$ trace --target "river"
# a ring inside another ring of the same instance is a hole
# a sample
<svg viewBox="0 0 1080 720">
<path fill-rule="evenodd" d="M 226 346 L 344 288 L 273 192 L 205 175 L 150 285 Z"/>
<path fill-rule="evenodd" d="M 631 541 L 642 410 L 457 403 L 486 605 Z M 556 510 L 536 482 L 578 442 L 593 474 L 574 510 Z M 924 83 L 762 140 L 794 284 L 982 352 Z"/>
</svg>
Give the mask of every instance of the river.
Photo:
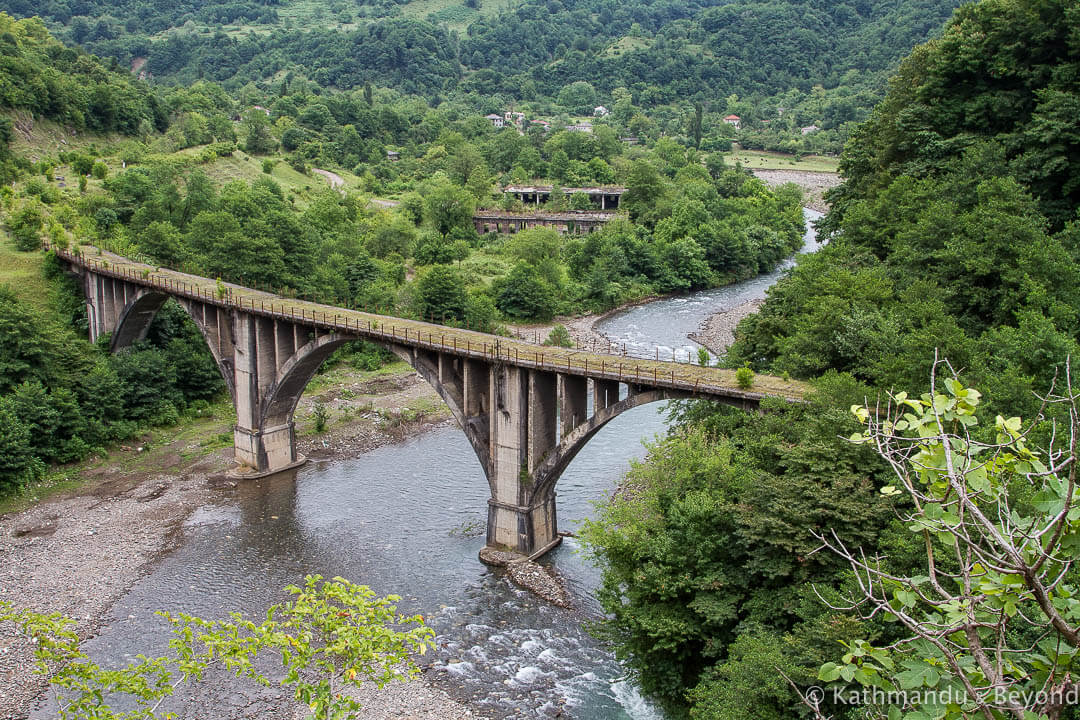
<svg viewBox="0 0 1080 720">
<path fill-rule="evenodd" d="M 503 717 L 571 717 L 583 720 L 646 720 L 663 715 L 639 694 L 613 656 L 583 629 L 583 623 L 600 615 L 591 594 L 600 576 L 572 537 L 544 558 L 567 580 L 578 605 L 572 610 L 556 609 L 515 586 L 476 559 L 482 545 L 488 488 L 481 466 L 458 428 L 447 426 L 347 461 L 311 464 L 298 471 L 240 485 L 220 503 L 197 510 L 186 522 L 179 548 L 165 557 L 113 607 L 100 633 L 86 645 L 91 655 L 116 661 L 165 651 L 169 628 L 153 611 L 162 609 L 217 618 L 234 609 L 257 617 L 271 603 L 285 599 L 283 588 L 310 573 L 345 577 L 371 586 L 378 594 L 400 594 L 402 611 L 423 613 L 438 635 L 438 651 L 426 674 L 437 684 L 487 714 Z M 584 448 L 558 483 L 559 528 L 571 531 L 594 512 L 594 504 L 609 497 L 633 460 L 644 456 L 643 442 L 665 432 L 664 407 L 656 404 L 634 409 L 615 419 Z M 782 275 L 784 268 L 736 285 L 638 306 L 603 321 L 601 330 L 638 351 L 697 350 L 687 337 L 708 315 L 759 297 Z M 228 682 L 207 684 L 219 692 L 184 693 L 171 707 L 188 717 L 289 717 L 275 692 L 234 692 Z M 811 229 L 804 252 L 817 248 Z"/>
</svg>

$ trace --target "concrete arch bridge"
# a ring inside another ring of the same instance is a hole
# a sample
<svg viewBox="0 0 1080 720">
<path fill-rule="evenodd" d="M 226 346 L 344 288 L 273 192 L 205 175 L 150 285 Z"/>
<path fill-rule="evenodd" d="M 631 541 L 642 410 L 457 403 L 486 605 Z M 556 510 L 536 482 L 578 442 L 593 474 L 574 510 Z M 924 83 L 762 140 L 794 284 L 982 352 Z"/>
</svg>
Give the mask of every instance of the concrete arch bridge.
<svg viewBox="0 0 1080 720">
<path fill-rule="evenodd" d="M 91 340 L 110 332 L 114 351 L 144 338 L 156 313 L 170 297 L 178 301 L 201 331 L 229 388 L 237 413 L 233 442 L 238 470 L 255 477 L 293 468 L 305 461 L 297 452 L 293 414 L 304 388 L 327 357 L 344 343 L 360 338 L 383 345 L 413 366 L 444 400 L 478 455 L 490 485 L 486 546 L 536 557 L 559 543 L 555 487 L 559 476 L 586 442 L 610 420 L 629 409 L 650 402 L 680 398 L 706 398 L 752 411 L 768 396 L 799 402 L 807 390 L 803 384 L 758 375 L 751 390 L 739 389 L 732 371 L 693 365 L 557 348 L 476 332 L 307 302 L 148 265 L 92 248 L 54 249 L 58 257 L 80 276 L 85 293 Z"/>
</svg>

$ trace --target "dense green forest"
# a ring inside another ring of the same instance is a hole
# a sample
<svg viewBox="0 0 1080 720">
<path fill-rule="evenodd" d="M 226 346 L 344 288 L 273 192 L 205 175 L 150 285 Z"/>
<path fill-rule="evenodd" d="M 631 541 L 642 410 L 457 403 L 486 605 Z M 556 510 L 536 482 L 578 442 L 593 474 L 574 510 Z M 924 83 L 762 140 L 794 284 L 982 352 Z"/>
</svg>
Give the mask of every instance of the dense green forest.
<svg viewBox="0 0 1080 720">
<path fill-rule="evenodd" d="M 562 86 L 580 80 L 592 82 L 605 94 L 617 86 L 652 85 L 656 103 L 702 92 L 771 95 L 797 87 L 806 92 L 816 83 L 828 87 L 873 82 L 875 78 L 844 78 L 848 72 L 871 75 L 889 69 L 909 48 L 937 29 L 959 3 L 925 0 L 905 0 L 901 3 L 780 1 L 743 3 L 713 2 L 614 3 L 607 0 L 515 3 L 494 15 L 482 15 L 466 4 L 459 10 L 475 12 L 463 35 L 449 31 L 438 16 L 408 17 L 394 3 L 380 12 L 378 5 L 328 4 L 324 13 L 285 29 L 280 12 L 288 2 L 169 3 L 164 7 L 142 2 L 109 3 L 57 0 L 29 3 L 5 2 L 4 9 L 17 16 L 38 15 L 63 31 L 63 39 L 127 64 L 136 57 L 149 58 L 145 70 L 163 78 L 207 68 L 213 80 L 241 83 L 268 79 L 280 70 L 309 67 L 318 83 L 346 90 L 373 81 L 395 85 L 408 92 L 449 92 L 462 78 L 462 70 L 487 71 L 469 80 L 478 91 L 525 99 L 530 92 L 554 96 Z M 238 37 L 190 31 L 195 26 L 237 25 L 251 31 Z M 616 41 L 631 38 L 625 49 Z M 345 29 L 358 19 L 358 29 Z"/>
<path fill-rule="evenodd" d="M 825 549 L 816 534 L 826 527 L 849 545 L 886 560 L 895 576 L 927 573 L 926 545 L 898 519 L 913 508 L 877 491 L 896 479 L 872 448 L 845 440 L 860 425 L 846 408 L 885 401 L 883 390 L 926 391 L 936 353 L 949 359 L 966 384 L 980 388 L 987 403 L 976 411 L 976 437 L 993 443 L 995 413 L 1070 422 L 1041 399 L 1077 352 L 1080 301 L 1080 196 L 1076 192 L 1077 114 L 1068 110 L 1080 104 L 1080 16 L 1075 2 L 988 0 L 961 9 L 940 38 L 918 48 L 901 65 L 884 101 L 854 135 L 842 159 L 845 183 L 832 193 L 833 207 L 820 227 L 829 243 L 771 288 L 762 310 L 741 322 L 725 363 L 813 380 L 819 391 L 805 408 L 772 407 L 762 417 L 689 404 L 676 413 L 676 428 L 628 478 L 634 491 L 613 502 L 587 534 L 606 572 L 601 600 L 612 617 L 600 628 L 637 672 L 645 688 L 698 719 L 787 718 L 810 714 L 778 670 L 802 687 L 869 677 L 829 670 L 852 662 L 857 638 L 882 648 L 907 636 L 906 629 L 882 614 L 870 620 L 826 606 L 860 591 L 850 566 Z M 880 654 L 910 674 L 899 678 L 904 690 L 929 689 L 954 672 L 938 657 L 938 671 L 919 663 L 937 653 L 933 648 L 907 653 L 902 645 Z M 833 702 L 821 710 L 836 717 L 973 717 L 942 705 L 858 708 Z M 1031 509 L 1027 480 L 1013 479 L 1014 520 Z M 1015 631 L 1007 636 L 1017 654 L 1037 638 Z M 1050 442 L 1049 422 L 1031 432 L 1037 444 Z M 1077 717 L 1075 704 L 1059 717 Z"/>
<path fill-rule="evenodd" d="M 485 8 L 481 0 L 446 5 L 423 15 L 409 3 L 386 2 L 377 4 L 280 2 L 170 3 L 163 7 L 141 2 L 108 3 L 59 0 L 0 2 L 0 8 L 18 17 L 40 16 L 59 38 L 166 85 L 188 85 L 205 78 L 248 100 L 298 80 L 316 93 L 357 89 L 370 82 L 426 98 L 434 106 L 451 97 L 484 114 L 514 105 L 539 114 L 591 114 L 594 106 L 634 105 L 650 111 L 701 101 L 720 117 L 731 112 L 743 118 L 748 148 L 839 152 L 853 124 L 861 121 L 881 96 L 887 75 L 911 48 L 938 30 L 960 0 L 913 0 L 842 3 L 800 1 L 617 3 L 606 0 L 546 1 L 530 0 Z M 618 121 L 624 134 L 638 132 L 624 112 Z M 803 137 L 800 127 L 819 128 L 811 137 Z M 572 85 L 587 85 L 586 92 L 566 92 Z"/>
</svg>

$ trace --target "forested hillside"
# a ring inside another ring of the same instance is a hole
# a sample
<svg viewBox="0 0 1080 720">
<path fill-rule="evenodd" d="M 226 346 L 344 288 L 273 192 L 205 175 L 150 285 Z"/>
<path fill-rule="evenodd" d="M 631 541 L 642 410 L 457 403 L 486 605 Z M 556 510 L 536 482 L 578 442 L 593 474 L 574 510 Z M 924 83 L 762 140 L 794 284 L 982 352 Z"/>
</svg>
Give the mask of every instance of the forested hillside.
<svg viewBox="0 0 1080 720">
<path fill-rule="evenodd" d="M 741 321 L 726 363 L 809 379 L 819 387 L 818 398 L 806 408 L 773 407 L 761 417 L 696 405 L 684 407 L 677 428 L 630 476 L 631 493 L 614 501 L 586 534 L 606 570 L 602 601 L 613 617 L 602 628 L 651 691 L 698 719 L 815 717 L 788 684 L 850 689 L 853 701 L 822 693 L 821 717 L 854 718 L 1077 717 L 1076 701 L 974 702 L 977 688 L 1058 682 L 1073 662 L 1048 649 L 1055 643 L 1073 658 L 1077 644 L 1055 632 L 1015 629 L 1016 606 L 1002 605 L 991 571 L 978 539 L 971 539 L 955 486 L 918 506 L 873 448 L 846 440 L 861 424 L 847 409 L 869 405 L 862 422 L 890 402 L 884 391 L 905 391 L 896 404 L 928 390 L 935 358 L 947 358 L 961 375 L 958 383 L 939 365 L 936 394 L 903 406 L 949 408 L 939 428 L 918 428 L 918 413 L 898 413 L 877 439 L 952 432 L 959 464 L 967 443 L 1002 441 L 1005 417 L 1042 418 L 1025 438 L 1040 449 L 1073 424 L 1059 406 L 1042 400 L 1078 355 L 1080 299 L 1080 230 L 1076 174 L 1080 63 L 1080 13 L 1071 0 L 987 0 L 960 9 L 940 38 L 918 48 L 901 65 L 887 97 L 849 143 L 841 164 L 846 178 L 822 227 L 829 245 L 801 259 L 791 274 L 773 286 L 761 311 Z M 1026 523 L 1051 522 L 1053 490 L 1038 490 L 1043 477 L 1020 472 L 1002 477 L 996 502 L 989 489 L 968 490 L 1000 530 L 995 543 Z M 863 599 L 870 571 L 858 578 L 824 543 L 855 548 L 885 573 L 885 603 L 861 616 L 849 598 Z M 932 491 L 945 473 L 931 456 L 935 443 L 910 443 L 926 453 L 914 456 L 910 495 Z M 981 390 L 962 429 L 953 410 L 971 385 Z M 1007 458 L 983 449 L 978 465 L 997 473 Z M 1076 570 L 1062 564 L 1059 592 L 1074 593 Z M 921 587 L 935 571 L 947 573 L 949 589 Z M 995 628 L 1000 655 L 975 652 Z M 953 616 L 948 602 L 922 601 L 951 593 L 966 610 Z M 871 701 L 856 692 L 870 687 L 901 694 Z M 920 622 L 932 640 L 907 644 Z M 940 699 L 937 690 L 969 698 L 969 703 Z M 911 457 L 890 457 L 899 469 Z M 1035 572 L 1015 581 L 1025 588 Z M 1058 550 L 1072 558 L 1072 544 Z"/>
<path fill-rule="evenodd" d="M 652 93 L 643 104 L 653 105 L 700 93 L 769 96 L 795 88 L 807 92 L 813 85 L 875 88 L 883 79 L 878 75 L 939 27 L 959 0 L 914 0 L 842 3 L 803 1 L 618 3 L 608 0 L 524 1 L 492 15 L 479 13 L 480 2 L 445 8 L 463 11 L 468 21 L 464 34 L 450 30 L 438 14 L 418 18 L 407 5 L 356 5 L 344 2 L 328 3 L 319 14 L 288 22 L 290 2 L 169 3 L 163 7 L 140 2 L 109 3 L 54 0 L 30 3 L 9 0 L 0 7 L 17 16 L 39 15 L 67 40 L 127 65 L 135 58 L 149 59 L 143 69 L 163 81 L 189 81 L 204 76 L 235 88 L 249 81 L 269 81 L 280 71 L 300 71 L 321 85 L 347 90 L 367 82 L 390 84 L 407 92 L 448 93 L 470 77 L 475 90 L 529 101 L 539 94 L 555 96 L 563 85 L 586 80 L 604 94 L 619 86 Z M 221 32 L 224 25 L 238 32 Z"/>
</svg>

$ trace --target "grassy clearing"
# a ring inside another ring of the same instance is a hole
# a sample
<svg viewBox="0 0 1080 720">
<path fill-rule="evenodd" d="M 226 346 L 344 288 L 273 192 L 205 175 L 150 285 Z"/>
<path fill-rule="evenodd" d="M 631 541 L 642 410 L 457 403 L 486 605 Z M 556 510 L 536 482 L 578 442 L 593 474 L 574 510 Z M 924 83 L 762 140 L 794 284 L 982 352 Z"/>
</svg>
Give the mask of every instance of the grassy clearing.
<svg viewBox="0 0 1080 720">
<path fill-rule="evenodd" d="M 640 37 L 627 35 L 622 37 L 607 47 L 603 52 L 603 56 L 608 57 L 618 57 L 624 54 L 640 50 L 648 49 L 653 44 L 651 39 Z"/>
<path fill-rule="evenodd" d="M 744 167 L 755 169 L 797 170 L 808 172 L 837 173 L 839 169 L 839 158 L 828 157 L 813 155 L 804 156 L 801 160 L 792 155 L 783 153 L 747 150 L 732 151 L 725 154 L 725 160 L 730 166 L 740 162 Z"/>
<path fill-rule="evenodd" d="M 198 166 L 219 188 L 232 181 L 239 180 L 249 184 L 261 177 L 265 176 L 262 169 L 263 157 L 250 155 L 238 149 L 233 155 L 219 158 L 210 163 Z M 270 176 L 279 184 L 288 196 L 296 198 L 297 205 L 305 207 L 313 196 L 322 192 L 330 186 L 327 179 L 316 174 L 306 175 L 297 171 L 281 158 L 273 158 L 275 162 Z M 358 192 L 362 182 L 358 177 L 346 171 L 334 170 L 345 182 L 344 189 L 353 192 Z M 202 146 L 179 151 L 177 155 L 196 156 L 202 150 Z"/>
<path fill-rule="evenodd" d="M 39 252 L 21 252 L 16 250 L 10 238 L 4 232 L 0 247 L 0 286 L 9 286 L 19 299 L 26 302 L 39 311 L 48 312 L 51 307 L 51 291 L 43 273 L 43 255 Z"/>
<path fill-rule="evenodd" d="M 316 395 L 328 389 L 340 387 L 353 383 L 360 383 L 378 378 L 394 376 L 413 372 L 412 368 L 402 360 L 395 360 L 373 371 L 359 370 L 345 363 L 339 364 L 324 370 L 319 373 L 309 382 L 304 391 L 304 396 Z"/>
</svg>

